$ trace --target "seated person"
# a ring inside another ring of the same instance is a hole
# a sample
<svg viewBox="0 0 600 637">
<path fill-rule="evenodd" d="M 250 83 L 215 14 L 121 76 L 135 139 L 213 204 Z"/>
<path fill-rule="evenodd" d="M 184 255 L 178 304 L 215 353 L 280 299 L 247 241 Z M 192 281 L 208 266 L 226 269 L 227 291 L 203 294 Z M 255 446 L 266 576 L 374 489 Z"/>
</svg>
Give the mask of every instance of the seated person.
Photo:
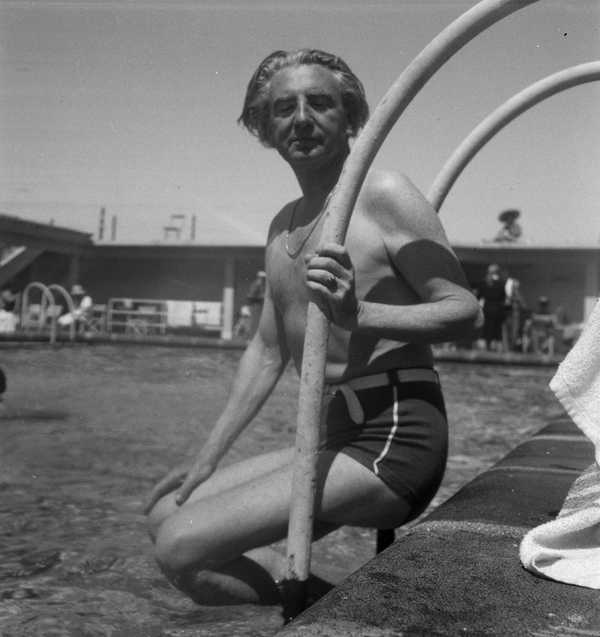
<svg viewBox="0 0 600 637">
<path fill-rule="evenodd" d="M 93 302 L 91 296 L 87 295 L 83 287 L 79 284 L 74 284 L 71 290 L 71 295 L 74 306 L 74 311 L 63 315 L 58 318 L 58 324 L 62 327 L 69 327 L 75 320 L 77 332 L 84 329 L 91 316 L 93 306 Z"/>
<path fill-rule="evenodd" d="M 4 288 L 0 295 L 0 333 L 11 333 L 15 331 L 17 324 L 16 304 L 17 300 L 17 295 L 9 288 Z"/>
<path fill-rule="evenodd" d="M 543 296 L 538 299 L 538 308 L 525 322 L 523 329 L 523 338 L 522 343 L 524 352 L 531 351 L 535 353 L 545 353 L 550 355 L 554 355 L 555 345 L 555 339 L 557 332 L 560 328 L 560 324 L 557 315 L 549 311 L 549 301 L 547 297 Z"/>
</svg>

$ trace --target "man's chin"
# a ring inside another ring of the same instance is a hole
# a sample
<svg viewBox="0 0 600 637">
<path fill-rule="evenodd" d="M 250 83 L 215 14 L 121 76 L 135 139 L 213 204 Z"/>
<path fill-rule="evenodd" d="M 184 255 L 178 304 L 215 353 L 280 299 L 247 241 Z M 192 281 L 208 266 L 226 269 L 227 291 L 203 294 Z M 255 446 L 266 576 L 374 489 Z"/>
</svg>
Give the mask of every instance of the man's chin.
<svg viewBox="0 0 600 637">
<path fill-rule="evenodd" d="M 321 147 L 314 147 L 309 149 L 292 149 L 287 155 L 287 159 L 289 163 L 300 163 L 300 164 L 322 159 L 326 155 Z"/>
</svg>

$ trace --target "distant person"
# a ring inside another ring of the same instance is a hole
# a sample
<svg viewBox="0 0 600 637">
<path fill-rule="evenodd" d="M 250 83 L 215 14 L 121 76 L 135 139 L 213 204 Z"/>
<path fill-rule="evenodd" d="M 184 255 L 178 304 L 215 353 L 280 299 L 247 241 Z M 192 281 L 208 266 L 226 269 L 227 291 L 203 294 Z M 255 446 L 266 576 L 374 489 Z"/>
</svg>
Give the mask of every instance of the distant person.
<svg viewBox="0 0 600 637">
<path fill-rule="evenodd" d="M 6 375 L 2 368 L 0 368 L 0 402 L 2 402 L 5 393 L 7 388 L 7 382 Z"/>
<path fill-rule="evenodd" d="M 496 264 L 490 264 L 487 269 L 486 274 L 484 279 L 477 288 L 477 295 L 480 300 L 482 305 L 484 321 L 483 326 L 483 337 L 486 349 L 492 351 L 500 351 L 502 348 L 502 329 L 506 314 L 506 300 L 505 281 L 502 279 L 500 266 Z"/>
<path fill-rule="evenodd" d="M 287 560 L 268 546 L 284 538 L 288 528 L 294 448 L 279 449 L 218 469 L 223 456 L 266 401 L 291 360 L 300 372 L 309 299 L 317 303 L 330 322 L 326 355 L 324 412 L 316 489 L 315 538 L 347 525 L 393 529 L 420 514 L 435 494 L 442 478 L 447 457 L 447 425 L 444 400 L 429 344 L 451 341 L 473 331 L 480 311 L 435 210 L 405 176 L 391 171 L 373 171 L 367 176 L 357 200 L 344 245 L 319 242 L 326 204 L 350 151 L 350 141 L 366 121 L 368 109 L 361 82 L 339 57 L 322 51 L 305 49 L 291 52 L 277 51 L 260 63 L 248 86 L 241 122 L 265 144 L 274 148 L 293 170 L 303 195 L 285 205 L 271 221 L 266 248 L 266 287 L 259 327 L 243 354 L 226 405 L 194 459 L 176 467 L 152 489 L 146 509 L 157 562 L 169 580 L 198 603 L 281 603 Z"/>
<path fill-rule="evenodd" d="M 252 334 L 252 313 L 250 307 L 244 304 L 240 307 L 238 318 L 233 329 L 233 334 L 235 338 L 246 340 L 250 338 Z"/>
<path fill-rule="evenodd" d="M 93 301 L 91 296 L 87 294 L 82 285 L 76 284 L 72 286 L 70 293 L 74 307 L 73 311 L 63 315 L 58 318 L 58 324 L 62 327 L 69 327 L 74 321 L 78 332 L 84 329 L 91 317 L 93 306 Z"/>
<path fill-rule="evenodd" d="M 550 302 L 547 296 L 539 296 L 536 311 L 526 320 L 523 331 L 523 351 L 538 354 L 544 354 L 553 355 L 555 351 L 556 339 L 557 332 L 560 331 L 561 326 L 557 314 L 550 311 Z"/>
<path fill-rule="evenodd" d="M 16 313 L 16 306 L 18 297 L 11 288 L 5 287 L 0 294 L 0 333 L 8 334 L 13 333 L 16 329 L 18 321 Z"/>
<path fill-rule="evenodd" d="M 524 322 L 525 304 L 521 291 L 520 280 L 505 274 L 505 304 L 506 306 L 505 319 L 503 326 L 503 335 L 507 351 L 512 351 L 521 350 L 521 345 L 522 331 Z"/>
<path fill-rule="evenodd" d="M 513 242 L 518 240 L 522 234 L 522 229 L 517 219 L 520 215 L 520 211 L 513 209 L 503 211 L 499 214 L 498 219 L 501 223 L 502 227 L 494 238 L 494 242 Z"/>
<path fill-rule="evenodd" d="M 249 335 L 252 336 L 257 329 L 264 301 L 266 282 L 266 273 L 261 270 L 257 272 L 256 276 L 249 289 L 246 299 L 246 307 L 249 309 L 251 318 L 249 330 Z"/>
</svg>

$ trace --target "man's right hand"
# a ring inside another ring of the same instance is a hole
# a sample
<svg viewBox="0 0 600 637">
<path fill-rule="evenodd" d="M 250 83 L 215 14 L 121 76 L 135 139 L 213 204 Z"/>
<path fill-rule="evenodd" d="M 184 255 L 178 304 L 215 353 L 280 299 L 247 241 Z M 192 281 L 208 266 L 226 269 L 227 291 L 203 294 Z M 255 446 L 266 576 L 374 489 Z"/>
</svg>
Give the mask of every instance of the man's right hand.
<svg viewBox="0 0 600 637">
<path fill-rule="evenodd" d="M 197 460 L 191 467 L 187 464 L 178 466 L 173 469 L 161 480 L 156 485 L 152 490 L 144 509 L 145 514 L 148 514 L 159 500 L 168 493 L 175 491 L 175 500 L 176 504 L 180 505 L 184 503 L 195 488 L 201 483 L 210 477 L 216 468 L 216 462 L 209 462 L 202 458 Z"/>
</svg>

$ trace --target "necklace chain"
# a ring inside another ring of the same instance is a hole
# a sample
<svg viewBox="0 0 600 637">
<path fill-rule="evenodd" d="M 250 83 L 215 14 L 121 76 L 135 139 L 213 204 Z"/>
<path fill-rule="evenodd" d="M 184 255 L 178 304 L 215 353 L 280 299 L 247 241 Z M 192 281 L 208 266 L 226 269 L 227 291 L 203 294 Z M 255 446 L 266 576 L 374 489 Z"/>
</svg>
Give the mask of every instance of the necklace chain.
<svg viewBox="0 0 600 637">
<path fill-rule="evenodd" d="M 313 222 L 307 234 L 301 241 L 297 249 L 291 250 L 289 244 L 289 239 L 293 224 L 296 212 L 302 199 L 301 197 L 294 205 L 286 233 L 284 246 L 286 252 L 290 258 L 294 259 L 300 255 L 307 242 L 318 224 L 320 219 L 327 207 L 330 197 L 328 197 Z"/>
</svg>

